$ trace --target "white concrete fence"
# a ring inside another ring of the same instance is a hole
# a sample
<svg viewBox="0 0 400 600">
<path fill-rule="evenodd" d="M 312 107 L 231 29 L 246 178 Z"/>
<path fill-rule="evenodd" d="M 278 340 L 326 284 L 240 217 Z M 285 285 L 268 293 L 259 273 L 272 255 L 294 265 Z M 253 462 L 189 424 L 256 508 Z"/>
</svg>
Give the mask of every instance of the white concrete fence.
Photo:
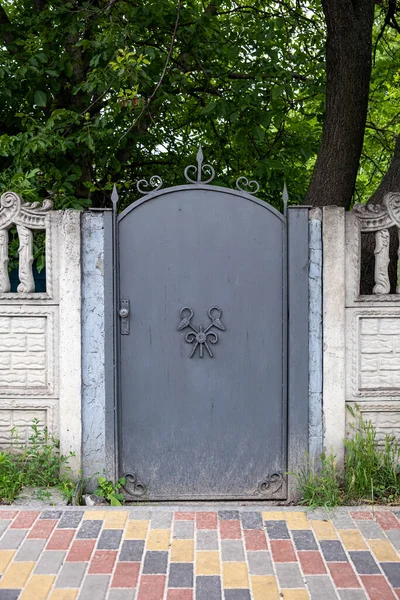
<svg viewBox="0 0 400 600">
<path fill-rule="evenodd" d="M 104 471 L 114 479 L 116 445 L 114 437 L 115 403 L 112 383 L 114 363 L 112 344 L 112 238 L 111 215 L 110 211 L 54 211 L 48 201 L 43 206 L 24 204 L 16 194 L 9 192 L 1 196 L 0 213 L 0 448 L 9 447 L 11 427 L 17 426 L 20 440 L 26 440 L 32 420 L 36 418 L 60 439 L 61 453 L 76 452 L 71 464 L 74 475 L 90 476 Z M 389 194 L 382 206 L 374 209 L 359 207 L 349 213 L 336 206 L 310 210 L 310 256 L 309 279 L 310 314 L 309 404 L 310 408 L 310 456 L 316 459 L 322 449 L 333 450 L 339 464 L 343 464 L 345 436 L 350 414 L 345 405 L 358 404 L 363 415 L 376 425 L 380 439 L 387 433 L 400 434 L 400 289 L 391 295 L 388 273 L 389 255 L 389 227 L 400 228 L 400 194 Z M 376 232 L 375 287 L 372 295 L 360 295 L 361 237 L 365 232 Z M 35 292 L 32 271 L 34 230 L 46 231 L 46 292 Z M 8 230 L 16 226 L 19 242 L 19 284 L 17 292 L 11 292 L 8 271 Z"/>
</svg>

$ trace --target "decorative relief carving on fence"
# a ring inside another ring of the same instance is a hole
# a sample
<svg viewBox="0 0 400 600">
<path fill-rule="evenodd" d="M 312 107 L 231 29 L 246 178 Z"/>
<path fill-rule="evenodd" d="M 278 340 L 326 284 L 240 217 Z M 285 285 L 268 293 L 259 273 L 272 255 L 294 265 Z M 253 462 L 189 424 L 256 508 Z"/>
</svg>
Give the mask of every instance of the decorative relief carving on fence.
<svg viewBox="0 0 400 600">
<path fill-rule="evenodd" d="M 399 258 L 397 270 L 398 274 L 397 280 L 399 281 L 400 270 L 399 266 L 400 260 L 400 193 L 392 193 L 386 194 L 381 205 L 356 204 L 353 209 L 354 214 L 358 217 L 360 225 L 360 231 L 363 233 L 370 233 L 375 232 L 375 285 L 373 289 L 373 295 L 386 295 L 390 293 L 390 284 L 388 272 L 388 268 L 390 260 L 389 254 L 390 238 L 389 228 L 396 226 L 399 240 Z M 400 283 L 398 283 L 396 290 L 396 294 L 400 294 Z"/>
<path fill-rule="evenodd" d="M 3 194 L 0 199 L 0 293 L 10 293 L 10 281 L 8 271 L 9 256 L 8 251 L 8 231 L 11 227 L 16 226 L 19 239 L 19 275 L 20 283 L 18 287 L 18 293 L 31 293 L 35 291 L 32 269 L 33 259 L 33 230 L 47 230 L 47 215 L 53 208 L 53 203 L 49 200 L 45 200 L 42 206 L 39 202 L 29 203 L 24 203 L 19 195 L 10 191 Z"/>
</svg>

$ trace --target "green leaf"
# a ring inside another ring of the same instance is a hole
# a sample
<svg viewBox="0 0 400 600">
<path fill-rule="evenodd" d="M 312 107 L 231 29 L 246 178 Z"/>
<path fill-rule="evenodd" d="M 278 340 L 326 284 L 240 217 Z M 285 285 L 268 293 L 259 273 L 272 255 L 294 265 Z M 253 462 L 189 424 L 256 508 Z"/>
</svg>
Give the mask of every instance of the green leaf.
<svg viewBox="0 0 400 600">
<path fill-rule="evenodd" d="M 45 107 L 47 102 L 47 97 L 45 92 L 38 90 L 37 90 L 34 95 L 34 102 L 36 106 L 41 107 Z"/>
<path fill-rule="evenodd" d="M 121 502 L 114 496 L 112 496 L 110 502 L 111 506 L 121 506 Z"/>
</svg>

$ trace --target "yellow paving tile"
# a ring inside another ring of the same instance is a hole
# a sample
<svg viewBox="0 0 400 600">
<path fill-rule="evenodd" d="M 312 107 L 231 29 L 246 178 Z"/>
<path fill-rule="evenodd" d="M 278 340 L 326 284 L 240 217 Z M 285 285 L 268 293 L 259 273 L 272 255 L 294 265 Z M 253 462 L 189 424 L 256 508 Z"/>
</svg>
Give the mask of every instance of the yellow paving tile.
<svg viewBox="0 0 400 600">
<path fill-rule="evenodd" d="M 147 541 L 146 548 L 148 550 L 168 550 L 170 543 L 170 530 L 163 530 L 151 530 Z"/>
<path fill-rule="evenodd" d="M 55 575 L 33 575 L 26 586 L 21 595 L 19 600 L 46 600 L 51 587 L 55 579 Z"/>
<path fill-rule="evenodd" d="M 149 525 L 149 520 L 133 520 L 128 522 L 124 537 L 126 539 L 139 539 L 141 540 L 146 538 Z"/>
<path fill-rule="evenodd" d="M 171 548 L 171 562 L 193 562 L 194 558 L 194 540 L 173 540 Z"/>
<path fill-rule="evenodd" d="M 78 589 L 57 589 L 55 590 L 54 590 L 49 598 L 49 600 L 75 600 L 79 591 Z"/>
<path fill-rule="evenodd" d="M 289 528 L 293 530 L 302 530 L 309 529 L 310 527 L 307 517 L 305 512 L 286 512 L 286 520 Z"/>
<path fill-rule="evenodd" d="M 310 522 L 316 536 L 320 540 L 325 540 L 338 539 L 334 528 L 331 522 L 329 521 L 312 520 Z"/>
<path fill-rule="evenodd" d="M 274 576 L 251 576 L 251 582 L 254 600 L 281 600 L 278 590 L 276 579 Z"/>
<path fill-rule="evenodd" d="M 266 512 L 262 513 L 263 520 L 285 520 L 285 514 L 287 514 L 283 511 L 270 511 Z"/>
<path fill-rule="evenodd" d="M 15 553 L 15 551 L 11 550 L 0 550 L 0 574 L 4 573 L 9 563 L 13 557 Z"/>
<path fill-rule="evenodd" d="M 227 562 L 222 564 L 223 574 L 223 584 L 224 588 L 241 588 L 241 589 L 249 587 L 248 578 L 248 572 L 246 563 L 238 562 Z"/>
<path fill-rule="evenodd" d="M 307 591 L 303 589 L 282 589 L 282 591 L 281 596 L 283 600 L 309 600 L 309 595 Z"/>
<path fill-rule="evenodd" d="M 111 511 L 107 513 L 104 525 L 104 529 L 124 529 L 128 516 L 128 511 Z"/>
<path fill-rule="evenodd" d="M 103 520 L 106 518 L 106 514 L 107 514 L 105 510 L 88 510 L 84 512 L 83 520 Z"/>
<path fill-rule="evenodd" d="M 362 536 L 359 531 L 355 530 L 345 529 L 347 530 L 340 530 L 338 531 L 341 538 L 346 549 L 350 551 L 355 550 L 364 550 L 368 548 Z"/>
<path fill-rule="evenodd" d="M 220 575 L 220 566 L 219 551 L 201 551 L 196 553 L 196 575 Z"/>
<path fill-rule="evenodd" d="M 9 566 L 5 574 L 0 581 L 0 588 L 10 589 L 15 588 L 22 588 L 25 584 L 30 574 L 36 563 L 32 562 L 12 562 Z"/>
<path fill-rule="evenodd" d="M 400 560 L 397 553 L 390 542 L 385 540 L 369 540 L 369 544 L 374 554 L 378 561 L 385 562 L 397 562 Z"/>
</svg>

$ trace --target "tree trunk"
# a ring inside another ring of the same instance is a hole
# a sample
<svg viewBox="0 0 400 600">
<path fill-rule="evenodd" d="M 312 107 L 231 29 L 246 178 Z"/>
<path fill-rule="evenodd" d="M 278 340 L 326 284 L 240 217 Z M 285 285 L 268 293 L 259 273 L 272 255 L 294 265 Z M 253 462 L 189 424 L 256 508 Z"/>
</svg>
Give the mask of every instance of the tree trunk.
<svg viewBox="0 0 400 600">
<path fill-rule="evenodd" d="M 367 111 L 372 58 L 372 31 L 375 0 L 322 0 L 327 26 L 326 59 L 326 109 L 321 144 L 310 185 L 305 200 L 306 204 L 314 206 L 337 205 L 348 209 L 351 204 L 362 148 Z"/>
</svg>

